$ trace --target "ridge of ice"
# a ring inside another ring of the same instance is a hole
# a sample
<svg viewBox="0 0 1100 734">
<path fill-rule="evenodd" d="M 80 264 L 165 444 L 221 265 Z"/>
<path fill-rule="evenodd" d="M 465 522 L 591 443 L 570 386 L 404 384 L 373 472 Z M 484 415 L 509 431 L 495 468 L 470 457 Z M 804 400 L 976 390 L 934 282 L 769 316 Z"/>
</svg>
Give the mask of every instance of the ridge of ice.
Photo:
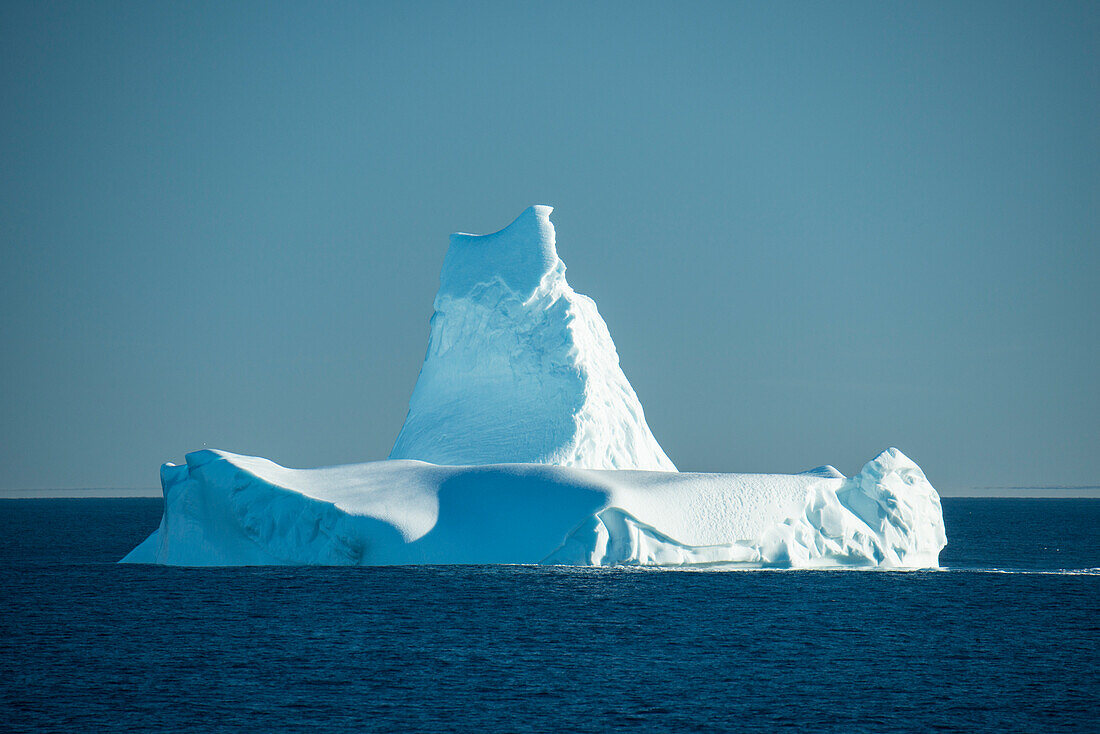
<svg viewBox="0 0 1100 734">
<path fill-rule="evenodd" d="M 453 234 L 445 258 L 431 321 L 427 354 L 409 404 L 409 412 L 389 458 L 414 459 L 440 464 L 540 463 L 601 469 L 676 470 L 646 424 L 642 406 L 621 368 L 614 343 L 594 301 L 572 290 L 565 278 L 565 265 L 558 256 L 550 206 L 531 206 L 506 228 L 490 235 Z"/>
<path fill-rule="evenodd" d="M 823 465 L 801 472 L 801 474 L 820 476 L 830 478 L 845 478 L 843 474 L 830 465 Z"/>
</svg>

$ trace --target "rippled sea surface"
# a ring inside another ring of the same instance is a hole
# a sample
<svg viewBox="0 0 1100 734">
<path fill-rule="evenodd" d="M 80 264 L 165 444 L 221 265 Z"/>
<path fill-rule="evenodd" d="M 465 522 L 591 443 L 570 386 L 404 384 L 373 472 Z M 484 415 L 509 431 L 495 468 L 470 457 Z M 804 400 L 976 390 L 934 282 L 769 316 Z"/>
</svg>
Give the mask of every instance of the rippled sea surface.
<svg viewBox="0 0 1100 734">
<path fill-rule="evenodd" d="M 115 565 L 159 520 L 160 500 L 0 500 L 0 729 L 36 731 L 172 730 L 177 731 L 777 731 L 924 731 L 928 730 L 1099 731 L 1100 717 L 1100 500 L 944 499 L 949 546 L 940 557 L 945 570 L 926 572 L 737 572 L 511 567 L 276 568 L 190 569 Z"/>
</svg>

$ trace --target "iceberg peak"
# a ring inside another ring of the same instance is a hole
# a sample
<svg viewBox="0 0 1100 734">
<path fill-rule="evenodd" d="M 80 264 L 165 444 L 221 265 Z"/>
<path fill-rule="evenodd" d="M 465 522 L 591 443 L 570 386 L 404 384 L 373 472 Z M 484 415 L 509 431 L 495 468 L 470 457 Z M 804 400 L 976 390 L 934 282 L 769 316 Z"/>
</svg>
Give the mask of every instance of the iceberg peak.
<svg viewBox="0 0 1100 734">
<path fill-rule="evenodd" d="M 574 292 L 565 279 L 565 266 L 557 254 L 550 206 L 531 206 L 504 229 L 488 235 L 452 234 L 432 317 L 427 355 L 410 401 L 408 415 L 389 458 L 415 459 L 438 464 L 473 465 L 504 463 L 550 464 L 598 469 L 676 470 L 648 428 L 639 400 L 622 371 L 612 338 L 592 299 Z"/>
<path fill-rule="evenodd" d="M 508 226 L 494 233 L 483 235 L 460 233 L 452 234 L 440 277 L 440 289 L 437 297 L 462 297 L 479 285 L 488 285 L 498 280 L 524 300 L 530 297 L 538 288 L 546 276 L 555 273 L 564 273 L 565 267 L 557 254 L 555 230 L 550 218 L 553 207 L 545 205 L 534 205 L 527 208 Z"/>
</svg>

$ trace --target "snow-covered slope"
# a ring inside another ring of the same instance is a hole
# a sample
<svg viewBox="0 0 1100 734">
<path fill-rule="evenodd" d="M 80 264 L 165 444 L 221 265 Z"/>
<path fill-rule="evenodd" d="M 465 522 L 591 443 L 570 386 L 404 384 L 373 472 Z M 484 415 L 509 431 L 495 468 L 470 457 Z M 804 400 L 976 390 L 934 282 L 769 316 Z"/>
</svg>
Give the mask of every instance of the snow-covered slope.
<svg viewBox="0 0 1100 734">
<path fill-rule="evenodd" d="M 755 567 L 822 567 L 837 566 L 934 567 L 945 540 L 939 498 L 918 467 L 895 449 L 889 449 L 849 480 L 813 472 L 796 475 L 722 474 L 590 470 L 534 464 L 442 466 L 413 461 L 386 461 L 313 470 L 287 469 L 265 459 L 206 450 L 188 454 L 186 464 L 161 468 L 166 510 L 160 527 L 123 562 L 187 565 L 310 564 L 330 565 L 536 563 L 584 565 L 679 565 L 724 564 Z"/>
<path fill-rule="evenodd" d="M 592 300 L 573 291 L 565 280 L 565 266 L 557 254 L 550 206 L 529 207 L 509 227 L 490 235 L 453 234 L 444 262 L 432 317 L 427 355 L 411 399 L 408 415 L 389 458 L 414 459 L 440 464 L 540 463 L 599 469 L 676 470 L 651 433 L 636 394 L 622 372 L 613 341 Z"/>
</svg>

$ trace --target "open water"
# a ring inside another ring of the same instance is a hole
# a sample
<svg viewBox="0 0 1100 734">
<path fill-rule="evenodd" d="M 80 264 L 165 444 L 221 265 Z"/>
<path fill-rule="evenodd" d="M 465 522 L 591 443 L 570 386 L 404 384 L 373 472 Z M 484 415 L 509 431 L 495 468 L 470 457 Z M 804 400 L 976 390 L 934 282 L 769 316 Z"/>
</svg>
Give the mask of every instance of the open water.
<svg viewBox="0 0 1100 734">
<path fill-rule="evenodd" d="M 0 500 L 0 729 L 22 731 L 626 731 L 1060 731 L 1100 731 L 1100 500 L 944 499 L 949 545 L 940 558 L 945 570 L 922 572 L 770 571 L 736 572 L 510 567 L 270 568 L 198 569 L 114 565 L 159 522 L 160 500 Z"/>
</svg>

